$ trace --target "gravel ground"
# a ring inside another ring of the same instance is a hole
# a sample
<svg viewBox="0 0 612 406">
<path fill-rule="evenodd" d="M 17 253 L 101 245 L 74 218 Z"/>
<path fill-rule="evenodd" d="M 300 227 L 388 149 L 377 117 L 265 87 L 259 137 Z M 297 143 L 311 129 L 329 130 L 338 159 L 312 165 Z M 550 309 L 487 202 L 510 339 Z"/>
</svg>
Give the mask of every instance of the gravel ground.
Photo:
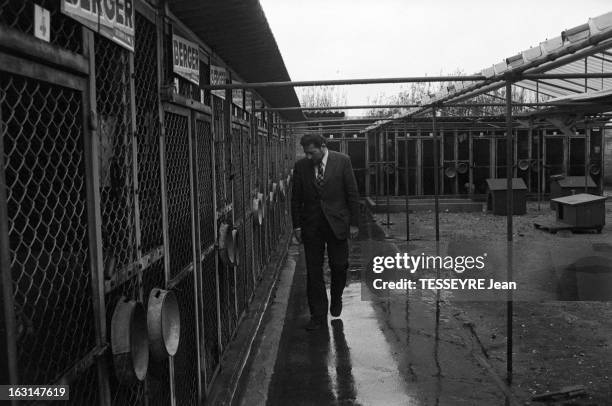
<svg viewBox="0 0 612 406">
<path fill-rule="evenodd" d="M 527 404 L 543 404 L 529 401 L 533 395 L 572 385 L 583 385 L 589 396 L 565 402 L 549 403 L 559 405 L 612 405 L 612 301 L 592 301 L 602 296 L 582 295 L 574 273 L 567 271 L 567 264 L 581 257 L 591 255 L 608 256 L 612 264 L 612 204 L 606 204 L 606 225 L 600 235 L 594 232 L 576 233 L 562 231 L 554 234 L 534 229 L 534 222 L 553 222 L 556 216 L 545 201 L 539 205 L 529 201 L 527 214 L 513 217 L 514 234 L 515 277 L 531 290 L 529 294 L 514 303 L 513 320 L 513 389 L 518 397 Z M 440 247 L 442 256 L 453 247 L 477 246 L 500 247 L 492 250 L 503 252 L 506 246 L 506 217 L 479 212 L 473 213 L 454 213 L 442 212 L 440 216 Z M 449 298 L 454 314 L 474 322 L 474 331 L 498 374 L 503 377 L 506 370 L 506 301 L 484 302 L 455 301 Z M 435 244 L 435 225 L 433 212 L 410 212 L 411 244 L 405 242 L 406 229 L 404 213 L 391 214 L 392 226 L 381 226 L 390 240 L 394 240 L 399 249 L 408 252 L 430 251 Z M 612 272 L 598 272 L 587 283 L 598 288 L 602 286 L 612 288 Z M 386 214 L 379 213 L 373 216 L 378 225 L 386 219 Z M 608 296 L 612 291 L 604 289 Z"/>
</svg>

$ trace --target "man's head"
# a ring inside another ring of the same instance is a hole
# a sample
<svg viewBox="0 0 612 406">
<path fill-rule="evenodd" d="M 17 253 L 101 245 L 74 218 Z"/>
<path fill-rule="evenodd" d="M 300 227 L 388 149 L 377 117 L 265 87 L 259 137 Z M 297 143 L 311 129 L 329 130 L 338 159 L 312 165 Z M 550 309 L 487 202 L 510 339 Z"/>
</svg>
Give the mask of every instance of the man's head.
<svg viewBox="0 0 612 406">
<path fill-rule="evenodd" d="M 325 142 L 325 138 L 318 134 L 307 134 L 302 137 L 300 141 L 306 156 L 314 164 L 318 164 L 323 158 L 325 151 L 326 147 Z"/>
</svg>

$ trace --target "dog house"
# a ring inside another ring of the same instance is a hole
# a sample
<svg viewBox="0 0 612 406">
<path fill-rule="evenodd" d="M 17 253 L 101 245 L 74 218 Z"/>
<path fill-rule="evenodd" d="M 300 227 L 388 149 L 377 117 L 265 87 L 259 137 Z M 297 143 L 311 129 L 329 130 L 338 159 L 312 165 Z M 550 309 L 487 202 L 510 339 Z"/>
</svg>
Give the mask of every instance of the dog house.
<svg viewBox="0 0 612 406">
<path fill-rule="evenodd" d="M 550 205 L 551 209 L 556 210 L 556 204 L 552 199 L 584 192 L 595 195 L 600 191 L 598 187 L 590 176 L 569 176 L 559 175 L 557 176 L 552 176 L 550 184 L 550 196 L 551 200 Z"/>
<path fill-rule="evenodd" d="M 487 185 L 487 211 L 491 211 L 497 215 L 507 215 L 507 179 L 501 178 L 486 179 Z M 513 215 L 521 215 L 526 213 L 526 199 L 527 187 L 522 178 L 512 178 Z"/>
<path fill-rule="evenodd" d="M 566 223 L 571 226 L 578 228 L 592 228 L 600 232 L 605 224 L 605 196 L 600 196 L 584 193 L 572 195 L 553 199 L 557 206 L 557 220 Z"/>
</svg>

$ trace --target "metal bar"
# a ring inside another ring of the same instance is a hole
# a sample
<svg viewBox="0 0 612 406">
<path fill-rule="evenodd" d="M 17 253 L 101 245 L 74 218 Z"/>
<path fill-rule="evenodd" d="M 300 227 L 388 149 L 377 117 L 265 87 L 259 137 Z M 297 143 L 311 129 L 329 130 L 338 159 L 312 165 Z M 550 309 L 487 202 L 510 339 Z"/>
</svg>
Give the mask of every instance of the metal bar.
<svg viewBox="0 0 612 406">
<path fill-rule="evenodd" d="M 234 151 L 232 137 L 232 92 L 229 88 L 225 90 L 224 113 L 224 119 L 225 129 L 224 133 L 226 142 L 229 142 L 228 149 L 229 147 L 230 156 L 226 158 L 226 162 L 229 162 L 229 194 L 229 198 L 234 208 L 236 207 L 235 203 L 234 188 L 235 182 L 234 170 L 235 172 Z M 237 286 L 237 273 L 235 261 L 231 264 L 231 270 L 233 277 L 234 284 L 232 293 L 234 297 L 234 306 L 233 310 L 236 321 L 238 319 L 238 309 Z M 236 225 L 236 214 L 234 209 L 231 210 L 231 220 L 232 230 Z"/>
<path fill-rule="evenodd" d="M 215 237 L 214 241 L 215 277 L 216 299 L 217 333 L 217 339 L 219 354 L 221 354 L 223 348 L 221 331 L 222 327 L 221 319 L 219 277 L 219 248 L 217 236 L 219 231 L 219 227 L 217 219 L 217 211 L 219 210 L 217 202 L 217 196 L 219 192 L 220 185 L 217 185 L 216 162 L 216 143 L 218 142 L 215 127 L 215 104 L 214 100 L 215 96 L 211 94 L 211 127 L 212 147 L 209 152 L 211 154 L 212 176 L 213 210 L 215 218 L 213 222 L 214 233 Z"/>
<path fill-rule="evenodd" d="M 436 128 L 436 114 L 437 110 L 434 106 L 432 109 L 432 120 L 433 142 L 434 166 L 434 194 L 435 216 L 435 239 L 438 243 L 440 239 L 439 224 L 439 196 L 438 198 L 439 190 L 439 167 L 438 132 Z"/>
<path fill-rule="evenodd" d="M 23 33 L 7 27 L 6 25 L 0 25 L 0 47 L 18 51 L 19 53 L 33 58 L 37 61 L 44 63 L 48 63 L 55 66 L 84 76 L 90 74 L 90 65 L 85 56 L 61 48 L 36 39 L 32 35 Z M 3 54 L 0 59 L 4 58 Z"/>
<path fill-rule="evenodd" d="M 191 217 L 192 225 L 192 251 L 194 292 L 192 300 L 194 301 L 195 320 L 191 321 L 196 323 L 195 328 L 196 337 L 197 377 L 198 402 L 201 403 L 204 396 L 202 385 L 202 355 L 206 351 L 201 351 L 200 344 L 201 329 L 200 310 L 199 304 L 201 263 L 199 260 L 201 247 L 198 229 L 199 229 L 198 201 L 197 168 L 197 131 L 196 120 L 194 111 L 190 111 L 188 116 L 189 164 Z"/>
<path fill-rule="evenodd" d="M 102 239 L 101 198 L 100 193 L 99 149 L 98 124 L 96 117 L 97 108 L 95 68 L 96 70 L 94 34 L 92 30 L 83 28 L 83 46 L 89 65 L 90 74 L 87 80 L 87 85 L 83 96 L 84 102 L 84 138 L 86 191 L 88 200 L 87 208 L 88 212 L 88 233 L 90 257 L 89 264 L 91 270 L 93 303 L 93 309 L 96 327 L 96 346 L 101 348 L 107 341 L 106 313 L 103 266 Z M 107 362 L 105 357 L 98 357 L 96 364 L 100 397 L 100 405 L 110 405 L 111 399 Z"/>
<path fill-rule="evenodd" d="M 406 213 L 405 217 L 406 233 L 406 242 L 410 241 L 410 234 L 409 211 L 409 171 L 408 166 L 409 168 L 408 161 L 408 132 L 407 125 L 404 129 L 404 152 L 405 186 L 405 209 Z"/>
<path fill-rule="evenodd" d="M 424 103 L 426 104 L 407 104 L 385 105 L 355 105 L 320 107 L 272 107 L 257 109 L 255 111 L 299 111 L 322 110 L 335 110 L 333 111 L 356 109 L 377 109 L 400 108 L 405 108 L 426 107 L 430 104 Z M 444 103 L 444 107 L 460 107 L 464 108 L 475 107 L 506 107 L 505 103 L 492 103 Z M 563 102 L 537 103 L 530 103 L 514 103 L 513 107 L 541 107 L 560 106 L 575 105 L 576 103 Z M 493 97 L 493 95 L 487 95 Z"/>
<path fill-rule="evenodd" d="M 587 139 L 590 140 L 590 129 L 585 127 L 584 146 L 584 193 L 588 193 L 588 167 L 587 165 L 589 148 L 587 148 Z M 588 57 L 584 57 L 584 70 L 586 74 L 588 71 Z M 584 84 L 585 94 L 588 90 L 588 79 L 584 78 Z M 568 141 L 571 142 L 571 139 Z"/>
<path fill-rule="evenodd" d="M 483 81 L 488 79 L 482 75 L 473 75 L 471 76 L 437 76 L 386 78 L 347 79 L 323 80 L 301 81 L 264 82 L 254 83 L 237 83 L 200 86 L 204 89 L 209 90 L 236 89 L 249 89 L 268 88 L 291 87 L 328 86 L 338 85 L 375 84 L 409 83 L 430 82 L 449 82 L 472 81 Z"/>
<path fill-rule="evenodd" d="M 200 86 L 206 90 L 241 89 L 250 89 L 271 88 L 325 86 L 346 85 L 381 84 L 406 83 L 421 83 L 444 82 L 477 82 L 494 81 L 496 78 L 489 78 L 483 75 L 473 75 L 471 76 L 436 76 L 388 78 L 345 79 L 325 80 L 297 81 L 266 82 L 244 83 L 234 83 Z M 550 73 L 529 73 L 525 74 L 517 74 L 516 80 L 552 79 L 591 78 L 612 78 L 612 73 L 591 73 L 587 74 L 569 73 L 558 74 Z"/>
<path fill-rule="evenodd" d="M 390 221 L 390 184 L 389 186 L 390 180 L 389 181 L 390 173 L 390 169 L 392 164 L 386 164 L 384 167 L 385 178 L 386 198 L 386 221 L 387 228 L 388 230 L 391 224 Z M 389 137 L 388 129 L 386 129 L 384 135 L 384 142 L 383 146 L 384 150 L 384 157 L 385 161 L 389 161 L 389 149 L 388 145 Z"/>
<path fill-rule="evenodd" d="M 12 284 L 10 251 L 9 236 L 9 221 L 7 203 L 7 197 L 8 191 L 5 176 L 5 170 L 4 141 L 7 131 L 7 127 L 2 120 L 2 109 L 0 109 L 0 286 L 2 298 L 1 306 L 3 311 L 0 317 L 0 327 L 6 332 L 5 336 L 0 337 L 0 342 L 3 348 L 0 348 L 1 354 L 0 359 L 6 360 L 6 368 L 1 372 L 2 384 L 18 385 L 19 380 L 17 354 L 16 315 L 15 317 L 14 297 Z M 11 405 L 17 405 L 18 401 L 13 400 Z"/>
<path fill-rule="evenodd" d="M 170 267 L 169 225 L 166 176 L 165 143 L 166 136 L 165 121 L 165 115 L 161 97 L 158 97 L 158 113 L 160 129 L 159 137 L 160 179 L 163 242 L 164 250 L 164 271 L 165 287 L 168 288 L 171 280 Z M 158 3 L 158 9 L 159 13 L 156 25 L 157 31 L 157 38 L 156 42 L 157 54 L 157 93 L 161 95 L 162 85 L 164 82 L 164 73 L 163 69 L 167 56 L 164 51 L 164 41 L 166 33 L 166 18 L 168 11 L 167 0 L 160 0 Z M 174 356 L 170 356 L 168 366 L 171 406 L 176 406 L 176 393 Z"/>
<path fill-rule="evenodd" d="M 353 123 L 370 122 L 374 122 L 382 119 L 378 117 L 361 117 L 363 118 L 343 119 L 327 119 L 329 118 L 318 120 L 314 119 L 302 121 L 296 121 L 288 122 L 286 123 L 292 125 L 299 124 L 307 124 L 330 123 Z"/>
<path fill-rule="evenodd" d="M 129 100 L 131 124 L 132 164 L 132 171 L 134 215 L 134 220 L 136 251 L 136 261 L 140 263 L 143 255 L 142 250 L 141 237 L 140 205 L 138 181 L 138 159 L 137 136 L 136 99 L 135 101 L 135 78 L 134 53 L 130 52 L 128 57 L 129 65 L 129 82 L 130 96 Z M 138 276 L 140 291 L 140 300 L 144 303 L 143 298 L 142 269 L 140 266 Z"/>
<path fill-rule="evenodd" d="M 580 79 L 584 78 L 585 80 L 591 78 L 612 78 L 612 72 L 596 73 L 588 73 L 525 73 L 519 75 L 518 80 L 530 80 L 563 79 Z"/>
<path fill-rule="evenodd" d="M 511 96 L 512 86 L 512 82 L 506 81 L 506 98 L 507 102 L 506 111 L 506 163 L 507 191 L 506 195 L 507 225 L 507 279 L 510 283 L 512 279 L 512 265 L 513 215 L 513 191 L 512 184 L 513 180 L 512 175 L 513 162 L 512 161 L 513 155 L 512 150 L 513 142 L 512 113 L 512 100 Z M 507 315 L 506 313 L 507 324 L 506 370 L 508 386 L 512 384 L 513 365 L 512 353 L 513 345 L 513 322 L 512 318 L 513 314 L 513 304 L 511 291 L 507 290 Z"/>
</svg>

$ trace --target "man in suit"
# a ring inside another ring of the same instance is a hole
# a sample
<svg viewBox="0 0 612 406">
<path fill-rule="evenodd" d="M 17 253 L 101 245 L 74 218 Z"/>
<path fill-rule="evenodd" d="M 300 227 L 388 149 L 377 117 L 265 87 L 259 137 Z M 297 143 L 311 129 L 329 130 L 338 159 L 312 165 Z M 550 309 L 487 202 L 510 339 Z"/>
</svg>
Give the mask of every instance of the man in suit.
<svg viewBox="0 0 612 406">
<path fill-rule="evenodd" d="M 327 246 L 328 261 L 331 272 L 331 297 L 330 314 L 335 317 L 339 317 L 342 309 L 342 293 L 346 283 L 348 264 L 348 238 L 354 238 L 358 235 L 359 199 L 357 186 L 350 159 L 347 155 L 326 149 L 324 137 L 316 134 L 309 134 L 302 137 L 300 142 L 306 156 L 295 163 L 294 167 L 292 193 L 291 210 L 295 239 L 304 245 L 307 273 L 307 294 L 311 317 L 310 321 L 305 328 L 309 330 L 315 330 L 326 326 L 328 300 L 323 275 L 324 254 Z"/>
</svg>

